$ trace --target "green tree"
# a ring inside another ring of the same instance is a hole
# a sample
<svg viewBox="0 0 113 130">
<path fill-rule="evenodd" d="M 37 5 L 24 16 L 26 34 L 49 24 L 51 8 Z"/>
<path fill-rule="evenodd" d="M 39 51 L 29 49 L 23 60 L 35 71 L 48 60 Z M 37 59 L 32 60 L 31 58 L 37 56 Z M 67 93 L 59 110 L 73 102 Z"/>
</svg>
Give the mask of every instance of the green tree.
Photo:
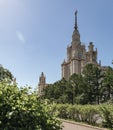
<svg viewBox="0 0 113 130">
<path fill-rule="evenodd" d="M 82 96 L 84 84 L 82 75 L 74 74 L 69 78 L 69 86 L 67 87 L 70 87 L 70 90 L 72 94 L 72 104 L 77 103 L 78 103 L 78 104 L 82 102 Z"/>
<path fill-rule="evenodd" d="M 105 72 L 103 83 L 103 91 L 104 99 L 105 101 L 109 100 L 113 98 L 113 69 L 110 67 L 109 66 Z"/>
<path fill-rule="evenodd" d="M 63 77 L 58 83 L 57 81 L 56 90 L 60 93 L 54 93 L 58 95 L 58 102 L 60 103 L 64 103 L 68 102 L 66 91 L 67 87 L 67 82 Z"/>
<path fill-rule="evenodd" d="M 99 104 L 101 99 L 100 98 L 100 91 L 102 87 L 103 75 L 102 71 L 99 68 L 92 64 L 87 64 L 84 69 L 83 72 L 84 79 L 86 83 L 84 84 L 86 85 L 84 91 L 85 94 L 88 102 L 86 103 L 97 103 Z"/>
<path fill-rule="evenodd" d="M 60 125 L 60 121 L 52 114 L 51 106 L 50 108 L 46 103 L 40 102 L 39 98 L 38 98 L 36 93 L 32 93 L 28 88 L 23 88 L 19 89 L 16 85 L 13 85 L 5 83 L 0 83 L 0 130 L 59 130 L 61 129 Z"/>
<path fill-rule="evenodd" d="M 11 72 L 7 69 L 5 69 L 1 64 L 0 66 L 0 82 L 4 82 L 11 83 L 14 79 L 14 78 Z"/>
<path fill-rule="evenodd" d="M 67 87 L 67 82 L 63 77 L 62 79 L 58 81 L 53 84 L 49 85 L 46 87 L 45 86 L 44 93 L 44 98 L 47 99 L 48 99 L 55 102 L 60 103 L 64 103 L 68 102 L 66 91 Z"/>
<path fill-rule="evenodd" d="M 47 85 L 44 89 L 43 92 L 44 90 L 44 94 L 42 98 L 47 99 L 53 99 L 54 97 L 54 88 L 53 84 L 49 84 L 51 85 Z"/>
</svg>

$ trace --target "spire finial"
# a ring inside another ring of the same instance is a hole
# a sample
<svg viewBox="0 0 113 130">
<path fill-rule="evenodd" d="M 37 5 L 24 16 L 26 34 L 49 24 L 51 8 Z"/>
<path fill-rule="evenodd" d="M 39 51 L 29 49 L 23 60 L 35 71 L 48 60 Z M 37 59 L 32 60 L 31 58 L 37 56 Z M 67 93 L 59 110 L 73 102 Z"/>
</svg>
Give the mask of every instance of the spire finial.
<svg viewBox="0 0 113 130">
<path fill-rule="evenodd" d="M 76 9 L 75 14 L 75 28 L 74 26 L 75 30 L 77 30 L 78 26 L 77 25 L 77 15 L 78 11 Z"/>
</svg>

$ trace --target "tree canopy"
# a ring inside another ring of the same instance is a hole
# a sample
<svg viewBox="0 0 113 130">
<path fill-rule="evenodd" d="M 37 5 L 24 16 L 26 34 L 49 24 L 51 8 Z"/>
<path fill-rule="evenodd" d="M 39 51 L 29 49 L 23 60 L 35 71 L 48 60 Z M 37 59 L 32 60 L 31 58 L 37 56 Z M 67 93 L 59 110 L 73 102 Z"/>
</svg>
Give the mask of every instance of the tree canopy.
<svg viewBox="0 0 113 130">
<path fill-rule="evenodd" d="M 109 67 L 105 70 L 102 69 L 92 64 L 88 64 L 84 67 L 83 72 L 81 75 L 75 74 L 73 74 L 67 82 L 64 78 L 58 81 L 51 85 L 49 85 L 44 89 L 44 93 L 43 98 L 46 98 L 52 101 L 59 103 L 63 103 L 80 104 L 97 104 L 109 101 L 110 100 L 113 98 L 113 68 Z"/>
<path fill-rule="evenodd" d="M 14 80 L 14 76 L 13 75 L 9 70 L 5 68 L 1 65 L 0 66 L 0 82 L 6 82 L 10 83 Z"/>
</svg>

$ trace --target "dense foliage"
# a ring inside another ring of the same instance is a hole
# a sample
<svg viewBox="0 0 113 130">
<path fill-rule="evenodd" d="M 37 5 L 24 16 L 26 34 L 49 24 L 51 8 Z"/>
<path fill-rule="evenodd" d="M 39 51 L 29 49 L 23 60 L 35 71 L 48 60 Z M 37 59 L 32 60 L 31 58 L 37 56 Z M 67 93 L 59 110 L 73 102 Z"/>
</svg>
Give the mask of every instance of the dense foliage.
<svg viewBox="0 0 113 130">
<path fill-rule="evenodd" d="M 55 113 L 53 116 L 50 106 L 46 105 L 46 103 L 39 101 L 39 99 L 35 93 L 30 92 L 28 88 L 21 88 L 19 89 L 16 84 L 10 84 L 2 82 L 0 84 L 0 130 L 61 130 L 60 123 L 60 121 L 56 118 Z"/>
<path fill-rule="evenodd" d="M 83 71 L 83 74 L 81 75 L 73 74 L 67 82 L 64 78 L 59 81 L 58 81 L 51 85 L 48 85 L 44 90 L 44 95 L 42 95 L 42 98 L 47 99 L 48 99 L 57 103 L 62 103 L 79 104 L 98 104 L 106 102 L 112 102 L 113 94 L 113 69 L 110 67 L 106 68 L 106 70 L 103 70 L 96 66 L 92 64 L 87 64 L 89 65 L 86 65 Z"/>
<path fill-rule="evenodd" d="M 9 70 L 5 68 L 1 65 L 0 66 L 0 82 L 4 82 L 11 83 L 14 81 L 14 78 L 12 74 Z"/>
<path fill-rule="evenodd" d="M 112 130 L 113 128 L 113 105 L 108 104 L 94 105 L 79 105 L 63 104 L 54 104 L 52 108 L 53 108 L 53 111 L 58 111 L 59 115 L 58 113 L 59 118 L 65 119 L 68 120 L 72 120 L 78 122 L 80 122 L 88 124 L 97 126 L 102 127 L 110 128 Z"/>
</svg>

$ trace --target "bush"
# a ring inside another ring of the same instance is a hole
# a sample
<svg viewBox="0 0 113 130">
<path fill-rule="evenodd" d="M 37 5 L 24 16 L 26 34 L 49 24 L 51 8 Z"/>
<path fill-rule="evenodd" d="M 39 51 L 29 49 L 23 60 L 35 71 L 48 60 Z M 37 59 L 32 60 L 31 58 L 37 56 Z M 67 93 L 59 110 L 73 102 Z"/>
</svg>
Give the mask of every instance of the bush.
<svg viewBox="0 0 113 130">
<path fill-rule="evenodd" d="M 109 109 L 108 107 L 105 109 L 111 111 L 109 113 L 105 113 L 105 110 L 104 108 L 102 109 L 103 106 L 106 106 L 104 104 L 100 106 L 101 105 L 79 105 L 63 104 L 55 104 L 57 105 L 53 104 L 55 105 L 51 108 L 54 108 L 54 112 L 56 108 L 56 110 L 59 114 L 58 113 L 59 118 L 71 120 L 79 122 L 82 122 L 92 125 L 104 127 L 110 127 L 108 128 L 112 127 L 108 124 L 110 124 L 111 121 L 113 124 L 113 116 L 110 116 L 109 118 L 105 116 L 108 116 L 112 114 L 113 112 L 113 107 L 111 104 L 110 106 L 112 109 Z M 110 121 L 108 120 L 110 117 Z M 105 125 L 105 124 L 107 124 L 109 125 Z M 106 121 L 106 123 L 104 122 Z"/>
<path fill-rule="evenodd" d="M 0 83 L 0 130 L 61 130 L 61 124 L 59 120 L 51 113 L 51 107 L 47 105 L 44 103 L 40 102 L 36 94 L 35 93 L 31 93 L 28 88 L 23 88 L 19 89 L 16 85 L 11 85 L 4 83 Z"/>
<path fill-rule="evenodd" d="M 101 106 L 101 109 L 100 107 L 102 114 L 102 120 L 103 118 L 102 122 L 103 126 L 111 129 L 112 130 L 113 128 L 113 106 L 108 104 L 106 105 Z"/>
</svg>

